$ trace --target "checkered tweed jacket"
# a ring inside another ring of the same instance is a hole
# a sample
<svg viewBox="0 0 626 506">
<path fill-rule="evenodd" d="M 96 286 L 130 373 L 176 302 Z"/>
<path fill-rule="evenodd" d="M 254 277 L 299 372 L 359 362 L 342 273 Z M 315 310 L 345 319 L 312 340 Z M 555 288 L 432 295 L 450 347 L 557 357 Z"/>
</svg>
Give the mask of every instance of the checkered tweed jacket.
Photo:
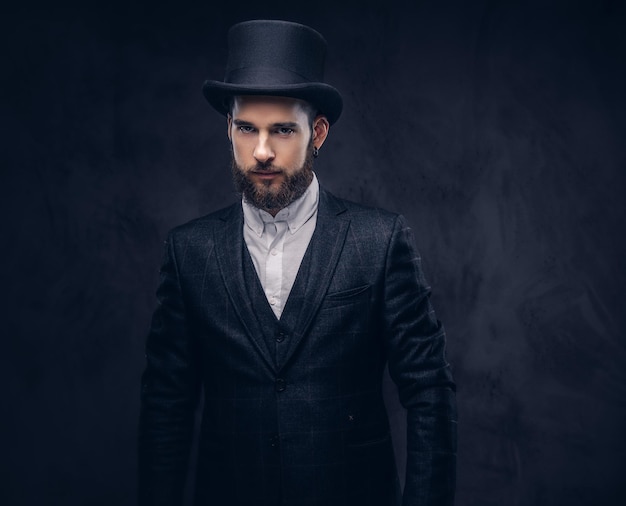
<svg viewBox="0 0 626 506">
<path fill-rule="evenodd" d="M 281 319 L 267 320 L 270 310 L 259 287 L 249 287 L 244 273 L 247 251 L 243 241 L 240 203 L 173 229 L 167 240 L 157 304 L 146 346 L 147 365 L 142 380 L 139 438 L 139 501 L 142 506 L 181 505 L 193 429 L 194 411 L 200 391 L 204 396 L 196 485 L 196 505 L 275 506 L 397 506 L 445 506 L 454 503 L 456 432 L 454 385 L 444 354 L 444 330 L 433 314 L 411 233 L 401 216 L 341 200 L 321 189 L 316 229 Z M 401 498 L 382 390 L 382 375 L 386 362 L 408 416 L 406 484 Z M 259 306 L 268 313 L 259 318 Z"/>
</svg>

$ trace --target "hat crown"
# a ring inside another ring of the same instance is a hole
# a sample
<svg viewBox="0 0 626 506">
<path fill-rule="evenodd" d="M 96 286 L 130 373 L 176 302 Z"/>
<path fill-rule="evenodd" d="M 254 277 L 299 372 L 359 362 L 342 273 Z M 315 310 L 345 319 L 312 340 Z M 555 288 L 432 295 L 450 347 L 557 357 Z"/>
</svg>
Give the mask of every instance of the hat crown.
<svg viewBox="0 0 626 506">
<path fill-rule="evenodd" d="M 272 85 L 279 83 L 292 84 L 323 81 L 326 52 L 326 41 L 318 32 L 307 26 L 292 22 L 273 20 L 253 20 L 234 25 L 229 31 L 228 37 L 229 51 L 224 83 Z"/>
</svg>

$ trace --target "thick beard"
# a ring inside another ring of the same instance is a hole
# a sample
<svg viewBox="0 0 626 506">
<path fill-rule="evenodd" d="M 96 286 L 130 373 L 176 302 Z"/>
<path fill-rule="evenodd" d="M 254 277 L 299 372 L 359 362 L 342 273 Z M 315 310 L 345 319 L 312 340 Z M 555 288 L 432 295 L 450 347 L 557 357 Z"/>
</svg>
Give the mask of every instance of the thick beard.
<svg viewBox="0 0 626 506">
<path fill-rule="evenodd" d="M 258 163 L 249 170 L 282 171 L 284 179 L 279 188 L 274 189 L 269 181 L 259 184 L 252 181 L 248 175 L 248 170 L 243 169 L 235 162 L 234 157 L 231 157 L 231 164 L 233 180 L 236 189 L 244 198 L 247 202 L 258 208 L 274 213 L 284 208 L 302 196 L 312 181 L 313 175 L 313 158 L 311 145 L 309 146 L 305 160 L 302 166 L 292 174 L 288 175 L 285 168 L 272 165 Z"/>
</svg>

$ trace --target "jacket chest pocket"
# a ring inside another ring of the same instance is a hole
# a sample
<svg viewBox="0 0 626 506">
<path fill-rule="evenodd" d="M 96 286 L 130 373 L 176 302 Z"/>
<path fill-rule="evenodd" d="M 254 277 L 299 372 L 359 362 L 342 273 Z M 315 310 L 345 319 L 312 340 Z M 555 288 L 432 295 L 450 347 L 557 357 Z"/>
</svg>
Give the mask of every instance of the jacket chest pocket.
<svg viewBox="0 0 626 506">
<path fill-rule="evenodd" d="M 364 285 L 327 294 L 321 306 L 321 311 L 341 308 L 348 310 L 352 306 L 364 306 L 368 308 L 371 289 L 371 285 Z"/>
</svg>

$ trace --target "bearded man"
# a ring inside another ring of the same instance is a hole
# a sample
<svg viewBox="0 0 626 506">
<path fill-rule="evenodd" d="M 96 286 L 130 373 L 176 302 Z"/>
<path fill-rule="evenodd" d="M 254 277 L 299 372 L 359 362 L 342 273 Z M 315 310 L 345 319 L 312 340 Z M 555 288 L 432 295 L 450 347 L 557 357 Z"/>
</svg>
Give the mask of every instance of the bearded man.
<svg viewBox="0 0 626 506">
<path fill-rule="evenodd" d="M 338 199 L 320 186 L 312 166 L 343 106 L 338 90 L 322 82 L 326 44 L 321 35 L 309 27 L 289 22 L 257 20 L 238 24 L 229 31 L 229 57 L 225 81 L 206 81 L 203 91 L 211 105 L 227 117 L 234 183 L 243 196 L 241 202 L 178 227 L 168 234 L 156 309 L 146 347 L 147 364 L 142 380 L 139 450 L 139 496 L 141 505 L 181 505 L 193 432 L 194 411 L 201 391 L 204 399 L 197 464 L 195 497 L 197 505 L 334 506 L 451 505 L 454 497 L 456 437 L 454 385 L 444 353 L 445 334 L 433 311 L 410 230 L 401 216 Z M 403 494 L 398 477 L 382 390 L 383 372 L 387 364 L 407 413 L 407 468 Z"/>
</svg>

